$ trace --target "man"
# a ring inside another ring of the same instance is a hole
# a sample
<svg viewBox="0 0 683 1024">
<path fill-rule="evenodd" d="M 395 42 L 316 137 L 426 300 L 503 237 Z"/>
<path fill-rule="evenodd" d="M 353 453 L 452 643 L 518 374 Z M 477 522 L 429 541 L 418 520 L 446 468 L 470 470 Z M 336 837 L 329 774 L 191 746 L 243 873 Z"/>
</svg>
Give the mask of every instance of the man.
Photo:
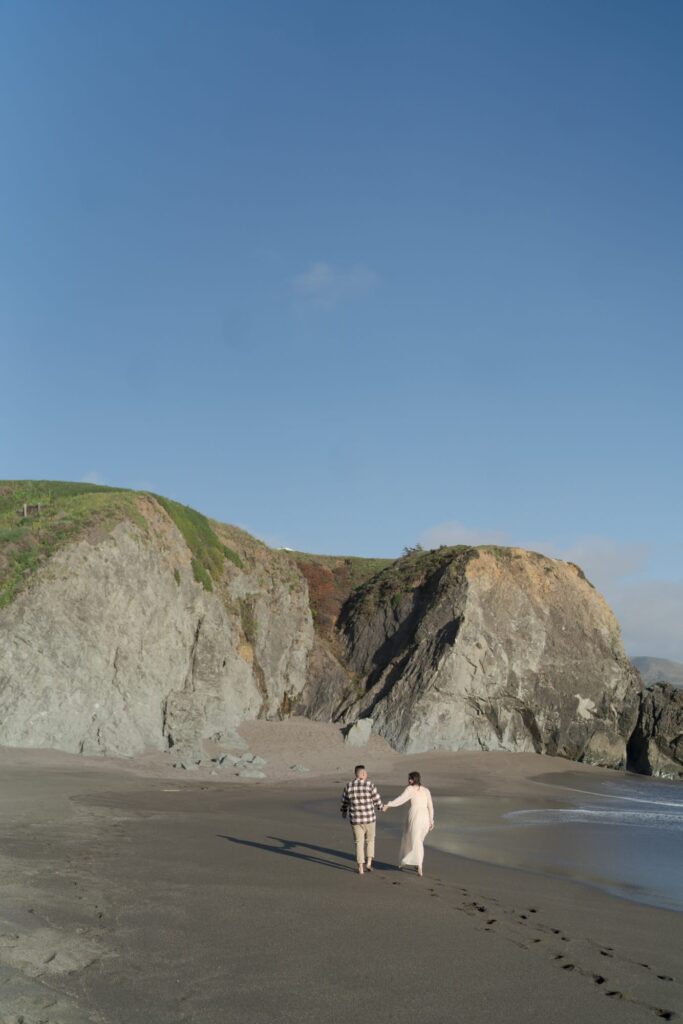
<svg viewBox="0 0 683 1024">
<path fill-rule="evenodd" d="M 356 857 L 359 875 L 364 875 L 364 870 L 372 871 L 372 863 L 374 856 L 376 820 L 376 811 L 382 808 L 382 802 L 376 787 L 368 778 L 368 774 L 364 765 L 356 765 L 354 779 L 348 782 L 343 792 L 341 807 L 342 817 L 346 818 L 348 814 L 354 835 L 356 847 Z"/>
</svg>

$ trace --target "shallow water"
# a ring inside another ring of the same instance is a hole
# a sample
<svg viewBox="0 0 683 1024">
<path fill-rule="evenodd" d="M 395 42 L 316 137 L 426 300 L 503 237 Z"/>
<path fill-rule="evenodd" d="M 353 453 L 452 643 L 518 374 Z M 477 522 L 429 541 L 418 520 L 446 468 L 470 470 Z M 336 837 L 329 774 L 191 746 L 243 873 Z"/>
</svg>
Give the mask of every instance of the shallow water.
<svg viewBox="0 0 683 1024">
<path fill-rule="evenodd" d="M 568 878 L 632 900 L 683 912 L 683 785 L 626 775 L 603 781 L 574 772 L 560 774 L 536 777 L 537 798 L 521 807 L 518 801 L 494 798 L 439 797 L 435 802 L 437 828 L 428 838 L 426 845 L 473 859 Z"/>
</svg>

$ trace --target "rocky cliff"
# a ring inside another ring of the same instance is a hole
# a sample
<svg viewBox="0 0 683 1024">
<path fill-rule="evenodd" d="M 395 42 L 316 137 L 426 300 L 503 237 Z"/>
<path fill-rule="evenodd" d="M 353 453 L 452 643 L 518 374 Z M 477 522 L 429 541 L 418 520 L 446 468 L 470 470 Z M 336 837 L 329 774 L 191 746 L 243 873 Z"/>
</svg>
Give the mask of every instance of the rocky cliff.
<svg viewBox="0 0 683 1024">
<path fill-rule="evenodd" d="M 628 743 L 628 767 L 634 771 L 674 779 L 683 778 L 683 690 L 665 682 L 647 687 L 641 694 L 638 721 Z"/>
<path fill-rule="evenodd" d="M 637 721 L 639 678 L 623 652 L 617 622 L 604 601 L 575 566 L 522 550 L 495 548 L 447 548 L 406 557 L 358 590 L 345 606 L 339 621 L 348 663 L 356 674 L 357 690 L 334 713 L 344 722 L 360 716 L 372 716 L 377 729 L 399 750 L 470 749 L 535 751 L 617 767 L 626 765 L 626 743 Z"/>
<path fill-rule="evenodd" d="M 202 740 L 228 741 L 242 720 L 291 710 L 305 685 L 308 655 L 315 641 L 305 582 L 287 558 L 246 536 L 230 538 L 243 552 L 228 547 L 202 516 L 197 522 L 212 539 L 213 551 L 197 540 L 194 551 L 162 503 L 149 495 L 135 495 L 115 516 L 82 516 L 82 529 L 48 557 L 40 558 L 40 541 L 26 547 L 26 536 L 16 541 L 32 552 L 37 565 L 0 613 L 0 744 L 52 747 L 72 752 L 130 755 L 171 746 L 180 761 L 199 756 Z M 73 514 L 68 503 L 52 502 L 53 518 L 45 507 L 32 525 L 53 537 L 62 535 L 56 524 Z M 7 579 L 16 560 L 6 555 L 1 567 Z"/>
<path fill-rule="evenodd" d="M 410 554 L 394 562 L 316 557 L 272 550 L 238 529 L 211 521 L 192 510 L 157 496 L 81 485 L 0 483 L 0 744 L 122 755 L 168 749 L 175 762 L 188 764 L 204 756 L 208 744 L 234 746 L 236 728 L 246 719 L 300 715 L 344 725 L 364 717 L 399 750 L 474 749 L 537 751 L 617 767 L 626 766 L 628 741 L 657 717 L 644 713 L 639 676 L 624 654 L 614 616 L 577 567 L 521 550 L 497 548 L 449 548 Z M 660 771 L 665 761 L 639 754 L 632 739 L 628 758 L 642 770 Z M 680 757 L 680 745 L 667 724 L 665 745 L 669 760 Z"/>
</svg>

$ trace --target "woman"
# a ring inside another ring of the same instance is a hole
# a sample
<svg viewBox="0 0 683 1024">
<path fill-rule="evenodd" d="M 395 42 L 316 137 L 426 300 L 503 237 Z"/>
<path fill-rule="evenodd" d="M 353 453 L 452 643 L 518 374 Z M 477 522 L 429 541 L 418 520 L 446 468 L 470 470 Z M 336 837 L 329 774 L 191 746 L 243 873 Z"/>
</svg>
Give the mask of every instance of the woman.
<svg viewBox="0 0 683 1024">
<path fill-rule="evenodd" d="M 404 828 L 400 851 L 400 867 L 416 866 L 418 876 L 423 877 L 422 867 L 424 858 L 424 840 L 428 832 L 434 828 L 434 810 L 430 791 L 421 784 L 420 772 L 411 772 L 408 776 L 408 785 L 401 795 L 383 806 L 382 811 L 410 802 L 410 807 Z"/>
</svg>

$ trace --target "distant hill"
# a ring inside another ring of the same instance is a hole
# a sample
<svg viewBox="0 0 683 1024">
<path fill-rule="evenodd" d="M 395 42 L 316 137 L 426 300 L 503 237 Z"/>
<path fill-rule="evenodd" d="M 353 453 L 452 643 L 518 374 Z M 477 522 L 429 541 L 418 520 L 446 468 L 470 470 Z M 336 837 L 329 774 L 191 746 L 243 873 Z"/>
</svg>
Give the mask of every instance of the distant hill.
<svg viewBox="0 0 683 1024">
<path fill-rule="evenodd" d="M 633 664 L 639 671 L 644 681 L 648 684 L 652 684 L 660 682 L 667 682 L 677 687 L 683 687 L 683 663 L 665 659 L 652 657 L 636 657 L 631 659 Z"/>
</svg>

